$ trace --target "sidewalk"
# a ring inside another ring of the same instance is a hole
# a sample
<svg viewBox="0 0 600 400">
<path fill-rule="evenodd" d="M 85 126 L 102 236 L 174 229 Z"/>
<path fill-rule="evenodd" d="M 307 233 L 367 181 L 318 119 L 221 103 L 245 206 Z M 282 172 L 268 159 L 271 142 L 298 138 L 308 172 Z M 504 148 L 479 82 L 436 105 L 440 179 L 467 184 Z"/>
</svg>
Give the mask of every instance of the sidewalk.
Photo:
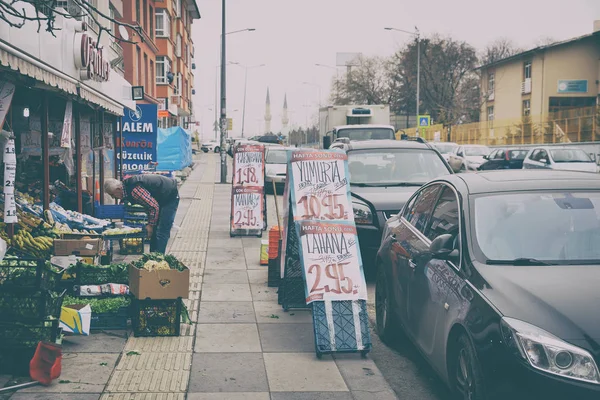
<svg viewBox="0 0 600 400">
<path fill-rule="evenodd" d="M 217 155 L 207 154 L 180 189 L 181 202 L 175 223 L 176 228 L 169 250 L 191 269 L 190 298 L 186 302 L 194 325 L 185 325 L 179 338 L 124 338 L 124 332 L 67 338 L 64 343 L 63 374 L 58 382 L 47 388 L 37 387 L 23 390 L 12 396 L 10 400 L 52 399 L 71 400 L 270 400 L 360 400 L 364 399 L 391 400 L 396 397 L 373 362 L 356 354 L 325 356 L 320 361 L 315 357 L 312 321 L 310 311 L 292 311 L 285 313 L 277 302 L 277 288 L 267 287 L 267 266 L 259 266 L 260 238 L 229 238 L 229 224 L 231 185 L 214 184 L 219 180 L 219 159 Z M 277 222 L 273 196 L 268 197 L 268 223 L 273 226 Z"/>
</svg>

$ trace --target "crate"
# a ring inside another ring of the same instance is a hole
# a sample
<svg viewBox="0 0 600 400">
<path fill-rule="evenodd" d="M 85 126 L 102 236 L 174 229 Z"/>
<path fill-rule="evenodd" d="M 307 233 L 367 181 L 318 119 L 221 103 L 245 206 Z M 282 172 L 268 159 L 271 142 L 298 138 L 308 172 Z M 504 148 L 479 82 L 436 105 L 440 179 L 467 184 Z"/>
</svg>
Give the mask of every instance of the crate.
<svg viewBox="0 0 600 400">
<path fill-rule="evenodd" d="M 125 255 L 139 255 L 144 254 L 144 240 L 141 238 L 132 238 L 130 239 L 121 239 L 119 242 L 120 254 Z"/>
<path fill-rule="evenodd" d="M 48 291 L 40 291 L 35 293 L 12 293 L 0 292 L 0 320 L 4 321 L 19 322 L 36 322 L 43 321 L 51 317 L 58 319 L 60 317 L 61 309 L 65 291 L 59 294 Z"/>
<path fill-rule="evenodd" d="M 120 269 L 113 266 L 97 266 L 78 263 L 76 266 L 76 276 L 75 280 L 77 286 L 86 285 L 100 285 L 109 283 L 128 284 L 129 279 L 128 276 L 128 269 L 127 267 Z"/>
<path fill-rule="evenodd" d="M 135 337 L 180 336 L 180 326 L 182 307 L 182 300 L 180 298 L 172 300 L 142 300 L 134 299 L 132 303 L 132 312 L 131 314 L 133 331 Z"/>
<path fill-rule="evenodd" d="M 124 220 L 141 221 L 145 221 L 149 218 L 148 217 L 147 213 L 144 213 L 144 215 L 138 215 L 134 214 L 134 212 L 125 211 L 124 216 Z M 137 212 L 144 212 L 142 211 L 134 211 Z"/>
<path fill-rule="evenodd" d="M 7 292 L 32 292 L 42 290 L 56 290 L 62 278 L 63 272 L 46 264 L 45 260 L 28 257 L 21 257 L 18 259 L 6 259 L 0 262 L 0 291 Z"/>
<path fill-rule="evenodd" d="M 54 319 L 30 324 L 8 323 L 0 323 L 0 349 L 15 347 L 36 347 L 40 341 L 55 342 L 58 334 L 59 323 L 59 319 Z"/>
<path fill-rule="evenodd" d="M 101 219 L 123 219 L 125 212 L 125 205 L 100 205 L 97 201 L 94 205 L 94 217 Z"/>
<path fill-rule="evenodd" d="M 130 307 L 122 307 L 115 313 L 92 313 L 91 319 L 90 330 L 126 330 L 128 326 L 129 315 Z"/>
</svg>

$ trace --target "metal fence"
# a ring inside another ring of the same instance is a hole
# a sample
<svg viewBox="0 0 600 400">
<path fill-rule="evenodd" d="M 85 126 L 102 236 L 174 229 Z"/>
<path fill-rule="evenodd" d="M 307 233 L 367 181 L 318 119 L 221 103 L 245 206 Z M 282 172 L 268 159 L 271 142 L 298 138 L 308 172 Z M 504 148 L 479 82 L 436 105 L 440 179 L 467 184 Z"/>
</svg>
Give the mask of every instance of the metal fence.
<svg viewBox="0 0 600 400">
<path fill-rule="evenodd" d="M 526 116 L 518 119 L 487 121 L 449 126 L 441 125 L 433 125 L 421 131 L 421 135 L 428 141 L 449 141 L 461 144 L 482 144 L 492 146 L 537 144 L 594 142 L 600 139 L 600 107 L 595 107 L 566 110 L 555 112 L 545 116 Z"/>
</svg>

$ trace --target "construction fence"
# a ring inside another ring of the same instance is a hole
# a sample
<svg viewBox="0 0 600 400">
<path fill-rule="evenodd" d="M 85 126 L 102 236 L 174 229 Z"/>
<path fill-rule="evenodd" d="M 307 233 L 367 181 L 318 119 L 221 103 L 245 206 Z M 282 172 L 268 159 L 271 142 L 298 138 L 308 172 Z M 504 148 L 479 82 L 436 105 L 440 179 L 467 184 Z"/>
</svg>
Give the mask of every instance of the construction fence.
<svg viewBox="0 0 600 400">
<path fill-rule="evenodd" d="M 517 119 L 487 121 L 449 126 L 440 124 L 431 126 L 420 130 L 420 135 L 428 141 L 448 141 L 460 144 L 479 144 L 491 146 L 562 143 L 589 142 L 600 141 L 600 107 L 591 107 L 559 111 L 545 116 L 527 116 Z"/>
</svg>

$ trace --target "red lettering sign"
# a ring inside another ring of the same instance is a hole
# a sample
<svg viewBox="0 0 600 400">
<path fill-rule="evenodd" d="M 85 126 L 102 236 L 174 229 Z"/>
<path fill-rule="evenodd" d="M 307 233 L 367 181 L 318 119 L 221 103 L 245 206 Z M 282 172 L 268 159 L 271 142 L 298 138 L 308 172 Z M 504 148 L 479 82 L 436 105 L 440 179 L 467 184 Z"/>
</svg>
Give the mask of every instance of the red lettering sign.
<svg viewBox="0 0 600 400">
<path fill-rule="evenodd" d="M 76 55 L 75 59 L 77 67 L 83 70 L 81 76 L 82 79 L 88 79 L 98 81 L 108 81 L 110 70 L 110 64 L 108 60 L 104 58 L 103 47 L 98 45 L 96 41 L 87 34 L 83 33 L 80 36 L 80 54 Z"/>
</svg>

